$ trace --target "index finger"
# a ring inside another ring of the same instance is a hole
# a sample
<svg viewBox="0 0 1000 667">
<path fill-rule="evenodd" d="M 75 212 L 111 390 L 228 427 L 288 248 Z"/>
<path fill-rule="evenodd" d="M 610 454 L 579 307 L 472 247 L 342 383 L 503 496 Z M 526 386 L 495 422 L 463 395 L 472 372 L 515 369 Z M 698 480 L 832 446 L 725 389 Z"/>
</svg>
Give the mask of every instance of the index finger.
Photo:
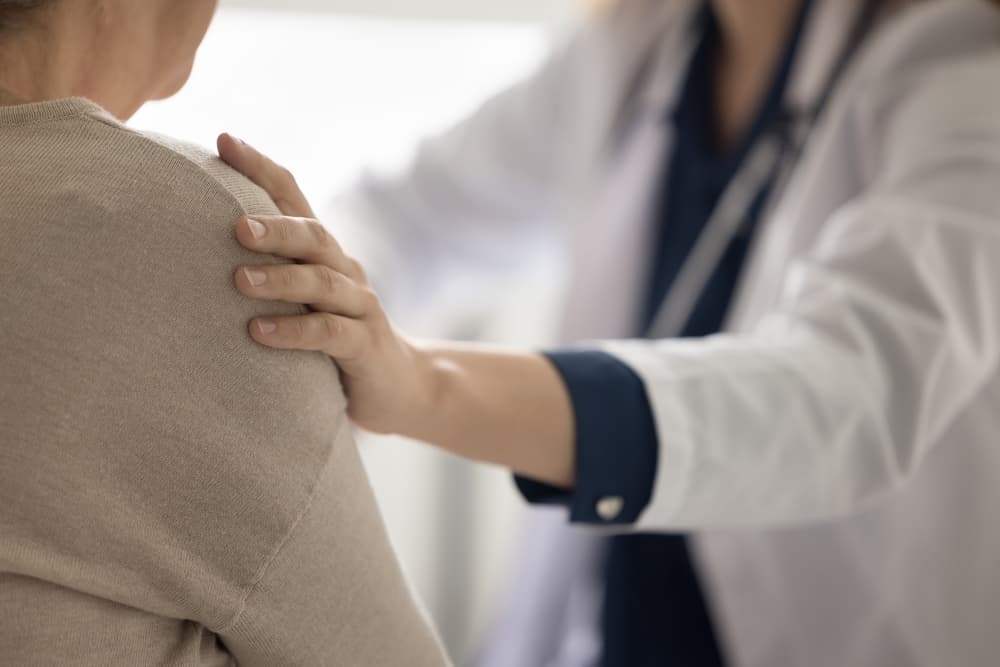
<svg viewBox="0 0 1000 667">
<path fill-rule="evenodd" d="M 283 215 L 310 218 L 316 217 L 308 201 L 299 188 L 292 173 L 246 143 L 228 134 L 223 134 L 218 137 L 217 144 L 219 155 L 224 161 L 267 192 Z"/>
<path fill-rule="evenodd" d="M 310 264 L 325 265 L 340 273 L 353 277 L 354 273 L 354 264 L 344 253 L 340 245 L 319 221 L 311 218 L 265 215 L 248 215 L 238 221 L 236 235 L 241 244 L 252 250 L 276 255 Z"/>
</svg>

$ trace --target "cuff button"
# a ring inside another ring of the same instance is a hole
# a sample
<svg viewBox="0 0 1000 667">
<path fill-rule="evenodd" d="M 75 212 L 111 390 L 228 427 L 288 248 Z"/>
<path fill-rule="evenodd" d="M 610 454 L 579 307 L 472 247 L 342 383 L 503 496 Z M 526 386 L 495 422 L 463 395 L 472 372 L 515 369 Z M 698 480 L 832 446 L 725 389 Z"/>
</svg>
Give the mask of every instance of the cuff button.
<svg viewBox="0 0 1000 667">
<path fill-rule="evenodd" d="M 596 504 L 596 512 L 600 518 L 606 521 L 611 521 L 618 518 L 624 508 L 624 499 L 620 496 L 605 496 L 598 500 Z"/>
</svg>

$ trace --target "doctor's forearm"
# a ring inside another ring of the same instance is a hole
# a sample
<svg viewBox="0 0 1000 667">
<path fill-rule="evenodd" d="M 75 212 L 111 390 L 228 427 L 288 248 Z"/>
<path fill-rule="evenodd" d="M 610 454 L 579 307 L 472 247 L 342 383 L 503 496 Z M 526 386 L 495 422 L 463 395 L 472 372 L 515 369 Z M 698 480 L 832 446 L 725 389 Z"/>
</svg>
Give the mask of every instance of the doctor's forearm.
<svg viewBox="0 0 1000 667">
<path fill-rule="evenodd" d="M 543 355 L 507 352 L 476 346 L 448 346 L 423 348 L 432 379 L 429 384 L 432 388 L 425 409 L 400 427 L 400 434 L 432 443 L 460 456 L 505 466 L 517 473 L 569 489 L 574 483 L 574 420 L 570 398 L 558 372 Z"/>
</svg>

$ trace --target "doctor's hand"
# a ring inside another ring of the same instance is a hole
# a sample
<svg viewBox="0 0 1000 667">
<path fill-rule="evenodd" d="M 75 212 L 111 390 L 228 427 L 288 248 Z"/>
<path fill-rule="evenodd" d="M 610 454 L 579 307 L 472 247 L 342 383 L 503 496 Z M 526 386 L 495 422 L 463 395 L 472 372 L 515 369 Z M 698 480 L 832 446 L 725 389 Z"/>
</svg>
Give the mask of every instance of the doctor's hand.
<svg viewBox="0 0 1000 667">
<path fill-rule="evenodd" d="M 278 216 L 248 216 L 237 221 L 236 237 L 247 249 L 297 260 L 296 264 L 277 264 L 239 267 L 233 276 L 236 287 L 247 297 L 307 305 L 312 312 L 298 316 L 257 317 L 249 325 L 250 336 L 258 342 L 274 348 L 323 351 L 337 362 L 348 399 L 348 415 L 360 426 L 378 432 L 396 432 L 414 417 L 415 398 L 430 396 L 422 381 L 431 374 L 420 352 L 395 330 L 385 313 L 378 298 L 368 285 L 364 272 L 357 262 L 345 254 L 335 240 L 316 219 Z"/>
<path fill-rule="evenodd" d="M 295 264 L 244 266 L 236 270 L 233 283 L 247 297 L 307 305 L 312 312 L 299 316 L 262 317 L 252 320 L 248 328 L 253 340 L 270 347 L 325 352 L 337 362 L 348 399 L 348 414 L 355 423 L 375 432 L 398 432 L 424 409 L 418 399 L 432 395 L 424 385 L 432 375 L 423 354 L 395 330 L 370 286 L 360 263 L 348 256 L 315 216 L 290 173 L 247 145 L 224 134 L 219 139 L 220 156 L 268 192 L 284 216 L 247 216 L 237 221 L 236 236 L 240 243 L 251 250 L 296 260 Z"/>
<path fill-rule="evenodd" d="M 300 316 L 264 317 L 252 320 L 248 331 L 255 341 L 274 348 L 323 351 L 338 364 L 348 401 L 347 413 L 356 424 L 375 432 L 401 434 L 439 446 L 459 456 L 499 464 L 532 478 L 569 488 L 575 477 L 574 421 L 569 395 L 558 373 L 542 354 L 444 342 L 416 346 L 395 331 L 358 262 L 349 256 L 319 222 L 289 172 L 245 144 L 225 134 L 219 138 L 219 156 L 270 194 L 283 216 L 248 216 L 237 221 L 236 237 L 247 249 L 297 260 L 296 264 L 239 267 L 234 277 L 236 288 L 249 297 L 308 305 L 312 312 Z"/>
<path fill-rule="evenodd" d="M 282 214 L 289 216 L 298 216 L 306 218 L 317 218 L 308 201 L 299 188 L 293 174 L 287 169 L 279 165 L 240 139 L 224 133 L 217 138 L 217 148 L 221 159 L 265 191 L 270 197 Z"/>
</svg>

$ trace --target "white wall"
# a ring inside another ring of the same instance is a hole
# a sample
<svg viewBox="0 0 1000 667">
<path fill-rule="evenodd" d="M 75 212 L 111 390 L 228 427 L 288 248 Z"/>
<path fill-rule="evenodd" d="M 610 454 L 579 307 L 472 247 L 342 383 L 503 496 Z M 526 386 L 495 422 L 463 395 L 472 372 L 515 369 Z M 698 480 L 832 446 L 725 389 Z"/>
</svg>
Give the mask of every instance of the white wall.
<svg viewBox="0 0 1000 667">
<path fill-rule="evenodd" d="M 449 20 L 460 19 L 546 23 L 557 21 L 573 8 L 573 0 L 223 0 L 223 6 L 256 9 L 266 8 L 293 11 L 329 12 L 341 14 L 375 15 L 393 17 L 414 17 Z"/>
</svg>

